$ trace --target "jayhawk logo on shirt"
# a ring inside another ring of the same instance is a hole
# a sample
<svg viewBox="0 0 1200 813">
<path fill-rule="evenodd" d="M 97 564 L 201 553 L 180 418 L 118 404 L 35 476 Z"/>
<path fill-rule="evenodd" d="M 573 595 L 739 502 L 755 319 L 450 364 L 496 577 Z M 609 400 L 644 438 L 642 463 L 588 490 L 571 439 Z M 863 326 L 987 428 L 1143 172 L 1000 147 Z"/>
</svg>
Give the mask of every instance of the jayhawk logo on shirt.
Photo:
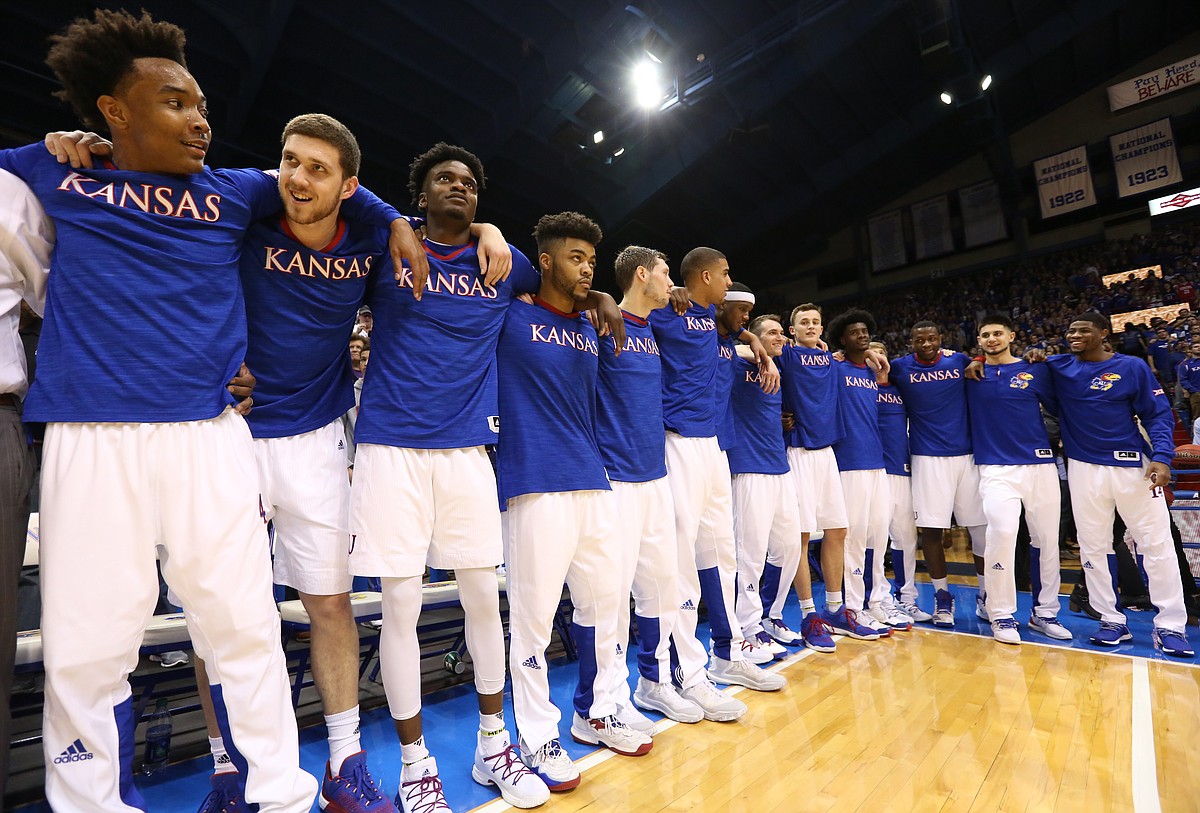
<svg viewBox="0 0 1200 813">
<path fill-rule="evenodd" d="M 1021 372 L 1010 378 L 1010 388 L 1022 389 L 1026 389 L 1034 379 L 1034 376 L 1028 372 Z"/>
<path fill-rule="evenodd" d="M 1105 373 L 1092 380 L 1090 387 L 1091 390 L 1106 391 L 1111 389 L 1115 382 L 1120 381 L 1121 375 L 1114 373 Z"/>
</svg>

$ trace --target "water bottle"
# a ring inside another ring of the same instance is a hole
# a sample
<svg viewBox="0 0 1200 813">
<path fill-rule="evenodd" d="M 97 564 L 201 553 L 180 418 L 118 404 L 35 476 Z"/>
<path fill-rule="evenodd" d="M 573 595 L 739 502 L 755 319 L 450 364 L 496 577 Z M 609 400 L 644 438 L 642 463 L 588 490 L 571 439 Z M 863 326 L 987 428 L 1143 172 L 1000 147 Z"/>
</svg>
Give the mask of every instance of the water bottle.
<svg viewBox="0 0 1200 813">
<path fill-rule="evenodd" d="M 143 766 L 143 775 L 149 775 L 153 774 L 167 766 L 169 759 L 170 741 L 173 728 L 166 698 L 157 700 L 156 710 L 149 720 L 146 732 Z"/>
</svg>

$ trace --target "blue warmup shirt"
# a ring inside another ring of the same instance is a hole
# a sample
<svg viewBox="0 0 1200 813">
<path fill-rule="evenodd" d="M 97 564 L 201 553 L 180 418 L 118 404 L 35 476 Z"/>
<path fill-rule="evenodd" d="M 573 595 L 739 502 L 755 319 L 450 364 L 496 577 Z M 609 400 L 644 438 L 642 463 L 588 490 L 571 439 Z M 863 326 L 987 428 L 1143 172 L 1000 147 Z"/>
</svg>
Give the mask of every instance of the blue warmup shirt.
<svg viewBox="0 0 1200 813">
<path fill-rule="evenodd" d="M 859 365 L 846 360 L 833 363 L 833 371 L 839 385 L 840 417 L 843 427 L 843 436 L 833 446 L 839 471 L 851 471 L 885 469 L 885 460 L 878 419 L 878 387 L 874 372 L 865 365 Z"/>
<path fill-rule="evenodd" d="M 388 230 L 340 220 L 332 241 L 320 250 L 311 250 L 293 236 L 285 218 L 275 218 L 256 222 L 248 229 L 241 256 L 241 278 L 245 294 L 249 336 L 246 363 L 256 378 L 253 409 L 246 418 L 255 438 L 285 437 L 307 433 L 328 424 L 354 407 L 353 378 L 346 344 L 370 281 L 379 272 L 387 252 Z M 392 279 L 390 261 L 382 272 Z"/>
<path fill-rule="evenodd" d="M 677 314 L 670 305 L 650 312 L 650 323 L 657 343 L 662 353 L 662 391 L 664 427 L 686 437 L 717 437 L 720 415 L 719 398 L 728 392 L 718 393 L 718 362 L 715 306 L 703 308 L 692 302 L 684 315 Z"/>
<path fill-rule="evenodd" d="M 590 322 L 578 313 L 564 314 L 539 301 L 533 305 L 517 300 L 510 304 L 496 351 L 498 364 L 500 432 L 498 451 L 498 480 L 501 503 L 524 494 L 611 489 L 596 441 L 596 389 L 598 373 L 598 337 Z"/>
<path fill-rule="evenodd" d="M 507 311 L 517 294 L 537 292 L 541 279 L 523 253 L 510 246 L 513 262 L 511 276 L 494 287 L 485 285 L 478 263 L 475 242 L 462 246 L 447 246 L 425 240 L 430 276 L 420 302 L 413 297 L 411 271 L 405 266 L 398 284 L 390 268 L 376 277 L 367 295 L 374 319 L 371 360 L 365 379 L 355 432 L 356 442 L 420 449 L 457 449 L 497 443 L 496 345 Z"/>
<path fill-rule="evenodd" d="M 1139 358 L 1117 354 L 1105 362 L 1082 362 L 1070 354 L 1051 356 L 1046 364 L 1052 372 L 1064 448 L 1067 458 L 1100 465 L 1127 467 L 1141 467 L 1147 454 L 1155 461 L 1170 465 L 1174 455 L 1173 419 L 1167 398 L 1145 362 Z M 1153 443 L 1153 450 L 1147 445 L 1134 420 L 1136 414 Z"/>
<path fill-rule="evenodd" d="M 879 430 L 884 453 L 885 469 L 889 475 L 911 476 L 907 415 L 903 399 L 893 386 L 887 384 L 879 386 L 877 406 Z"/>
<path fill-rule="evenodd" d="M 891 381 L 903 398 L 908 412 L 910 447 L 912 455 L 941 457 L 967 455 L 972 453 L 965 393 L 965 370 L 972 360 L 959 352 L 948 356 L 941 353 L 932 364 L 921 363 L 913 354 L 891 361 Z"/>
<path fill-rule="evenodd" d="M 731 407 L 732 390 L 734 374 L 734 360 L 738 358 L 736 352 L 737 340 L 730 336 L 721 336 L 718 331 L 717 340 L 718 363 L 716 381 L 716 391 L 718 415 L 717 433 L 719 448 L 726 452 L 739 441 L 736 431 L 735 422 Z"/>
<path fill-rule="evenodd" d="M 661 355 L 648 321 L 623 311 L 627 339 L 619 357 L 614 354 L 614 339 L 607 335 L 600 340 L 596 414 L 596 435 L 603 463 L 611 480 L 635 483 L 652 481 L 666 476 L 665 441 L 662 420 Z"/>
<path fill-rule="evenodd" d="M 978 465 L 1010 465 L 1055 464 L 1055 459 L 1040 408 L 1044 402 L 1051 412 L 1055 412 L 1052 374 L 1044 363 L 1031 364 L 1022 360 L 1006 364 L 985 364 L 983 380 L 967 382 L 966 387 L 974 459 Z"/>
<path fill-rule="evenodd" d="M 732 363 L 733 377 L 731 400 L 731 412 L 737 427 L 737 443 L 727 450 L 731 474 L 753 473 L 775 475 L 786 474 L 789 470 L 781 424 L 782 396 L 779 392 L 769 395 L 762 391 L 758 365 L 737 357 Z"/>
<path fill-rule="evenodd" d="M 841 438 L 842 426 L 839 416 L 839 382 L 832 365 L 832 356 L 829 352 L 790 344 L 775 361 L 780 371 L 784 410 L 794 414 L 795 427 L 786 437 L 787 446 L 814 450 L 829 447 Z"/>
<path fill-rule="evenodd" d="M 248 225 L 282 209 L 276 178 L 258 170 L 210 170 L 183 177 L 126 171 L 112 167 L 80 171 L 59 163 L 40 143 L 0 152 L 0 166 L 21 178 L 32 190 L 56 225 L 57 238 L 51 261 L 52 276 L 40 341 L 38 374 L 25 401 L 24 418 L 29 421 L 80 422 L 167 422 L 211 419 L 234 401 L 225 387 L 247 355 L 246 311 L 239 279 L 239 258 Z M 365 191 L 344 203 L 346 216 L 385 225 L 399 213 Z"/>
<path fill-rule="evenodd" d="M 1181 387 L 1187 392 L 1200 392 L 1200 359 L 1188 357 L 1177 368 L 1178 381 Z"/>
</svg>

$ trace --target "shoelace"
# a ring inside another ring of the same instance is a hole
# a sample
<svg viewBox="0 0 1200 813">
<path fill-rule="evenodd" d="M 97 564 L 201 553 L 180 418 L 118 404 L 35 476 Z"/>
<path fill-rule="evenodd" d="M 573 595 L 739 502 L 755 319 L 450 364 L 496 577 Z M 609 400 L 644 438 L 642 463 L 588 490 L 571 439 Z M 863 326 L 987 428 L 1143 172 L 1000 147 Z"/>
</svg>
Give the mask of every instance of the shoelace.
<svg viewBox="0 0 1200 813">
<path fill-rule="evenodd" d="M 411 800 L 411 792 L 405 789 L 416 786 L 417 797 L 411 806 L 413 813 L 434 813 L 440 807 L 446 807 L 440 777 L 436 775 L 426 775 L 417 780 L 401 783 L 401 791 L 405 797 Z"/>
<path fill-rule="evenodd" d="M 804 636 L 809 637 L 823 633 L 827 634 L 833 629 L 828 624 L 815 613 L 812 613 L 802 621 L 802 629 Z"/>
<path fill-rule="evenodd" d="M 935 594 L 935 611 L 940 611 L 944 609 L 948 612 L 953 605 L 953 596 L 948 594 L 946 600 L 941 597 L 940 593 L 946 591 L 938 591 L 939 594 Z"/>
<path fill-rule="evenodd" d="M 601 719 L 601 721 L 605 727 L 623 734 L 627 732 L 629 728 L 626 724 L 614 715 L 610 715 Z"/>
<path fill-rule="evenodd" d="M 543 762 L 553 761 L 566 756 L 559 740 L 556 738 L 543 745 L 537 750 L 537 755 L 542 758 Z"/>
<path fill-rule="evenodd" d="M 1126 630 L 1124 625 L 1113 622 L 1105 621 L 1100 621 L 1100 630 L 1109 630 L 1118 632 L 1123 634 Z"/>
<path fill-rule="evenodd" d="M 1042 624 L 1052 626 L 1063 627 L 1062 623 L 1055 617 L 1047 617 L 1037 616 L 1038 619 Z"/>
<path fill-rule="evenodd" d="M 528 773 L 528 768 L 521 759 L 517 747 L 510 744 L 507 748 L 495 755 L 488 757 L 484 757 L 484 762 L 493 773 L 497 773 L 504 782 L 513 783 L 524 774 Z"/>
<path fill-rule="evenodd" d="M 993 622 L 995 627 L 1001 629 L 1017 629 L 1019 626 L 1017 621 L 1012 618 L 1001 618 Z"/>
<path fill-rule="evenodd" d="M 341 785 L 351 792 L 360 796 L 364 801 L 373 802 L 382 800 L 382 795 L 367 770 L 365 761 L 361 761 L 355 764 L 349 776 L 339 775 L 336 780 L 337 784 Z"/>
<path fill-rule="evenodd" d="M 1180 639 L 1180 644 L 1185 646 L 1188 644 L 1186 635 L 1184 632 L 1168 628 L 1155 628 L 1160 642 L 1167 636 L 1173 636 Z"/>
</svg>

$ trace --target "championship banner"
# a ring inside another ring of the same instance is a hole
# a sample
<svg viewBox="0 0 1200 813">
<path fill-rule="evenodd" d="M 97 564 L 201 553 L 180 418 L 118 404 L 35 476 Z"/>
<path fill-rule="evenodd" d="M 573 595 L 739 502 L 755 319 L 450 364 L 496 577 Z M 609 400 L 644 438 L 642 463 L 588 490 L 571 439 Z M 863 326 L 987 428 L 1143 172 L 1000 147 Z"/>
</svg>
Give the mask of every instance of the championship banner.
<svg viewBox="0 0 1200 813">
<path fill-rule="evenodd" d="M 1200 54 L 1107 88 L 1111 113 L 1116 111 L 1183 88 L 1200 85 Z"/>
<path fill-rule="evenodd" d="M 1045 219 L 1095 205 L 1096 201 L 1087 153 L 1086 144 L 1033 162 L 1042 218 Z"/>
<path fill-rule="evenodd" d="M 951 227 L 948 196 L 943 195 L 911 205 L 911 211 L 915 248 L 915 259 L 920 260 L 939 256 L 952 252 L 954 248 Z"/>
<path fill-rule="evenodd" d="M 1006 239 L 1008 235 L 997 184 L 991 180 L 978 183 L 958 190 L 963 221 L 965 247 L 969 248 Z"/>
<path fill-rule="evenodd" d="M 904 265 L 908 261 L 903 232 L 902 215 L 900 209 L 869 219 L 868 224 L 869 238 L 873 272 L 879 272 Z"/>
<path fill-rule="evenodd" d="M 1150 191 L 1182 181 L 1170 118 L 1164 118 L 1146 125 L 1111 136 L 1110 144 L 1114 165 L 1114 171 L 1120 198 Z"/>
</svg>

